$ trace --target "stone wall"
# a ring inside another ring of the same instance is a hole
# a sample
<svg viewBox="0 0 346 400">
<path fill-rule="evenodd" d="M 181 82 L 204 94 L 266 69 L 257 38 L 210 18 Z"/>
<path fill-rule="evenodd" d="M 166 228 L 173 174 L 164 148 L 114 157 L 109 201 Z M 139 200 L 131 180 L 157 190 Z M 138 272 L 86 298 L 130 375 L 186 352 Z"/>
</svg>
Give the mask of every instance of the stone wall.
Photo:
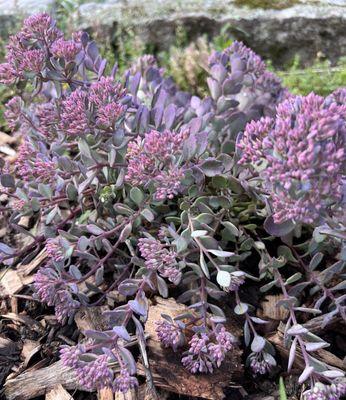
<svg viewBox="0 0 346 400">
<path fill-rule="evenodd" d="M 72 17 L 76 27 L 91 30 L 97 27 L 112 39 L 117 25 L 130 26 L 138 34 L 145 43 L 150 43 L 155 50 L 164 50 L 174 43 L 176 28 L 181 25 L 186 30 L 188 38 L 192 40 L 203 33 L 212 36 L 218 34 L 222 26 L 229 24 L 230 33 L 238 39 L 242 40 L 262 56 L 273 58 L 278 65 L 290 60 L 297 52 L 303 61 L 313 60 L 320 51 L 333 61 L 346 53 L 346 0 L 255 0 L 260 7 L 253 7 L 254 0 L 113 0 L 111 1 L 85 2 Z M 54 0 L 19 0 L 0 0 L 0 21 L 6 22 L 23 14 L 35 12 L 39 9 L 54 9 Z"/>
</svg>

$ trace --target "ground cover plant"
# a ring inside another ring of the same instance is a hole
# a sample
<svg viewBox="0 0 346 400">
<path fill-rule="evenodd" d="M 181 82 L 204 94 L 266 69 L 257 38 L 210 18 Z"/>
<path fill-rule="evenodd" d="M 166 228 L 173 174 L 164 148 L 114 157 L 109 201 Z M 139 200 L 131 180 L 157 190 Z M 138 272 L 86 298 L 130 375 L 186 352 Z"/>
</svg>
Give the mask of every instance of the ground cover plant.
<svg viewBox="0 0 346 400">
<path fill-rule="evenodd" d="M 47 257 L 36 273 L 31 289 L 36 300 L 53 308 L 59 324 L 71 324 L 78 309 L 103 304 L 114 290 L 123 297 L 107 313 L 109 328 L 102 331 L 87 330 L 77 346 L 61 346 L 60 356 L 64 365 L 72 367 L 81 385 L 88 390 L 107 388 L 124 393 L 139 386 L 136 370 L 137 352 L 127 346 L 134 334 L 142 354 L 146 336 L 144 326 L 154 295 L 174 297 L 178 303 L 186 303 L 189 311 L 173 317 L 164 314 L 156 322 L 156 332 L 164 347 L 178 353 L 184 368 L 192 374 L 213 374 L 236 347 L 245 348 L 245 366 L 256 376 L 274 373 L 283 366 L 289 373 L 296 364 L 303 366 L 297 375 L 304 400 L 341 399 L 346 393 L 343 371 L 320 360 L 316 353 L 330 345 L 324 337 L 324 329 L 336 320 L 345 320 L 345 184 L 346 88 L 340 88 L 325 98 L 311 92 L 306 97 L 292 94 L 253 51 L 237 41 L 221 52 L 213 51 L 208 60 L 207 95 L 200 97 L 180 90 L 172 78 L 166 77 L 152 55 L 141 56 L 125 73 L 118 73 L 116 65 L 109 67 L 86 32 L 77 32 L 67 39 L 48 14 L 38 14 L 25 20 L 22 29 L 10 38 L 4 63 L 0 65 L 0 81 L 18 92 L 6 105 L 5 115 L 9 128 L 22 140 L 14 163 L 1 161 L 1 193 L 5 199 L 0 212 L 6 217 L 8 231 L 28 235 L 27 246 L 16 248 L 9 241 L 0 244 L 0 260 L 7 269 L 30 262 L 44 247 Z M 258 303 L 248 295 L 255 286 L 262 293 L 281 293 L 277 306 L 288 313 L 284 323 L 282 345 L 288 349 L 288 364 L 279 357 L 275 348 L 265 335 L 266 320 L 257 316 Z M 226 302 L 242 324 L 243 339 L 237 338 L 227 329 Z M 24 216 L 29 218 L 33 230 L 23 228 L 20 221 Z M 307 327 L 312 318 L 318 325 L 318 335 Z"/>
</svg>

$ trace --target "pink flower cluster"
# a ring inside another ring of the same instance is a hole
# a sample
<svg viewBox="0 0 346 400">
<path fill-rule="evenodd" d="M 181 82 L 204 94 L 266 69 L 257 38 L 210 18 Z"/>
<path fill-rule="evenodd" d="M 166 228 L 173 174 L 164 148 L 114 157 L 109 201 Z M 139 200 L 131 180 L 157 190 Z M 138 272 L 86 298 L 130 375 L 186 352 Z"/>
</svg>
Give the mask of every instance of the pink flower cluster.
<svg viewBox="0 0 346 400">
<path fill-rule="evenodd" d="M 62 33 L 55 27 L 52 18 L 47 14 L 43 13 L 29 17 L 24 21 L 24 25 L 21 31 L 11 37 L 7 46 L 6 62 L 0 65 L 0 82 L 7 84 L 12 84 L 18 79 L 24 79 L 26 73 L 40 74 L 45 66 L 47 55 L 44 49 L 45 46 L 49 48 L 56 40 L 62 38 Z"/>
<path fill-rule="evenodd" d="M 121 102 L 127 93 L 120 83 L 115 83 L 111 77 L 102 77 L 99 81 L 92 84 L 90 89 L 89 100 L 97 110 L 96 113 L 96 121 L 98 126 L 107 128 L 109 127 L 113 127 L 125 112 L 126 108 Z"/>
<path fill-rule="evenodd" d="M 184 176 L 184 169 L 178 166 L 178 156 L 181 154 L 183 142 L 187 138 L 188 132 L 184 131 L 178 133 L 168 130 L 161 132 L 152 129 L 150 132 L 146 133 L 144 139 L 140 137 L 129 143 L 127 152 L 128 166 L 126 178 L 127 182 L 134 186 L 147 186 L 152 183 L 155 187 L 155 199 L 160 200 L 171 199 L 180 192 L 182 188 L 181 181 Z"/>
<path fill-rule="evenodd" d="M 51 238 L 47 239 L 45 249 L 49 258 L 53 261 L 58 263 L 64 260 L 64 250 L 58 239 L 54 239 Z"/>
<path fill-rule="evenodd" d="M 60 129 L 65 132 L 69 135 L 73 136 L 77 136 L 89 133 L 90 130 L 89 127 L 87 104 L 87 92 L 80 89 L 77 89 L 70 94 L 66 99 L 62 101 L 61 108 L 61 117 L 59 125 Z"/>
<path fill-rule="evenodd" d="M 258 352 L 256 353 L 252 353 L 249 358 L 250 358 L 250 367 L 252 371 L 255 375 L 260 374 L 258 375 L 263 375 L 268 373 L 272 370 L 273 366 L 268 360 L 266 360 L 262 352 Z"/>
<path fill-rule="evenodd" d="M 47 266 L 42 268 L 35 274 L 34 283 L 34 289 L 39 300 L 45 303 L 49 306 L 54 306 L 56 316 L 59 322 L 63 323 L 68 318 L 74 315 L 75 311 L 80 307 L 80 303 L 72 297 L 72 289 L 65 280 L 60 277 L 56 270 L 51 267 Z"/>
<path fill-rule="evenodd" d="M 77 368 L 79 361 L 79 356 L 85 353 L 86 352 L 85 347 L 79 344 L 76 346 L 66 346 L 68 345 L 61 346 L 60 351 L 60 357 L 64 365 L 69 366 L 73 368 Z"/>
<path fill-rule="evenodd" d="M 266 117 L 248 124 L 238 146 L 242 153 L 239 164 L 252 163 L 258 169 L 268 191 L 274 212 L 274 221 L 279 223 L 290 219 L 310 224 L 317 221 L 330 211 L 331 207 L 342 199 L 342 181 L 345 167 L 346 123 L 346 105 L 340 105 L 333 101 L 328 101 L 312 93 L 305 97 L 298 96 L 284 101 L 277 108 L 277 115 L 275 119 Z"/>
<path fill-rule="evenodd" d="M 166 348 L 171 347 L 175 352 L 178 348 L 184 344 L 184 336 L 182 332 L 180 327 L 174 324 L 164 320 L 159 320 L 161 321 L 156 321 L 156 332 L 159 339 Z"/>
<path fill-rule="evenodd" d="M 319 382 L 317 382 L 312 389 L 308 390 L 309 391 L 304 392 L 304 400 L 338 400 L 342 398 L 346 395 L 346 382 L 341 382 L 333 383 L 330 385 L 325 385 Z"/>
<path fill-rule="evenodd" d="M 182 363 L 184 367 L 194 374 L 197 373 L 212 373 L 215 367 L 219 367 L 225 358 L 227 352 L 233 348 L 235 341 L 234 337 L 221 325 L 217 325 L 215 336 L 215 341 L 212 341 L 209 334 L 205 333 L 198 334 L 196 333 L 189 342 L 190 347 L 187 353 L 187 355 L 182 358 Z"/>
<path fill-rule="evenodd" d="M 101 355 L 94 360 L 96 361 L 81 363 L 75 369 L 77 377 L 81 385 L 88 390 L 92 390 L 95 389 L 99 390 L 107 387 L 111 387 L 113 379 L 113 371 L 109 368 L 108 363 L 108 359 L 107 355 Z"/>
<path fill-rule="evenodd" d="M 23 121 L 21 120 L 22 104 L 23 106 L 22 101 L 19 96 L 16 96 L 6 103 L 6 110 L 4 114 L 5 117 L 8 125 L 11 130 L 11 131 L 15 131 L 19 126 L 19 124 Z"/>
<path fill-rule="evenodd" d="M 244 284 L 245 280 L 245 276 L 244 272 L 240 271 L 235 271 L 230 273 L 231 281 L 228 287 L 223 289 L 226 289 L 224 290 L 234 292 L 238 291 L 240 286 Z"/>
<path fill-rule="evenodd" d="M 22 210 L 26 203 L 24 200 L 20 199 L 17 199 L 13 201 L 12 205 L 13 209 L 17 210 L 18 211 L 22 211 Z"/>
<path fill-rule="evenodd" d="M 107 387 L 112 388 L 113 391 L 125 393 L 138 386 L 138 382 L 136 378 L 132 376 L 121 358 L 117 358 L 121 367 L 119 375 L 114 379 L 114 373 L 110 367 L 108 361 L 109 357 L 105 354 L 95 356 L 95 360 L 87 362 L 82 360 L 83 354 L 88 354 L 85 346 L 78 345 L 73 347 L 67 346 L 62 346 L 60 352 L 61 359 L 64 365 L 74 368 L 79 382 L 82 386 L 88 390 L 101 389 Z"/>
<path fill-rule="evenodd" d="M 33 15 L 24 20 L 23 24 L 23 28 L 20 32 L 20 34 L 23 38 L 23 39 L 35 41 L 41 41 L 45 40 L 49 45 L 62 36 L 62 32 L 55 27 L 55 23 L 50 16 L 46 13 L 42 13 Z"/>
<path fill-rule="evenodd" d="M 74 60 L 76 56 L 80 51 L 81 49 L 81 45 L 75 41 L 73 40 L 65 40 L 62 38 L 60 38 L 54 42 L 51 47 L 51 51 L 54 57 L 59 58 L 63 58 L 66 62 L 70 62 Z"/>
<path fill-rule="evenodd" d="M 48 103 L 43 103 L 37 106 L 35 110 L 36 116 L 38 123 L 40 132 L 47 138 L 55 138 L 59 119 L 56 108 L 52 102 L 46 102 Z"/>
<path fill-rule="evenodd" d="M 113 130 L 115 125 L 123 115 L 126 110 L 126 106 L 121 103 L 126 94 L 121 84 L 116 82 L 111 77 L 102 77 L 99 81 L 92 84 L 89 92 L 79 89 L 72 92 L 67 98 L 62 101 L 61 110 L 60 129 L 64 131 L 69 135 L 74 136 L 84 135 L 91 132 L 95 125 L 101 129 L 109 129 Z"/>
<path fill-rule="evenodd" d="M 30 181 L 34 180 L 38 183 L 44 183 L 53 182 L 56 176 L 56 163 L 48 158 L 42 154 L 37 153 L 27 141 L 25 141 L 20 145 L 17 158 L 15 162 L 15 168 L 18 175 L 25 181 Z"/>
<path fill-rule="evenodd" d="M 113 384 L 113 389 L 116 393 L 117 392 L 125 393 L 132 389 L 134 389 L 138 386 L 138 382 L 136 378 L 130 375 L 130 374 L 127 368 L 121 368 L 120 373 L 115 380 Z"/>
<path fill-rule="evenodd" d="M 138 242 L 138 246 L 142 257 L 146 260 L 145 263 L 146 268 L 159 271 L 161 276 L 168 278 L 173 284 L 178 284 L 181 278 L 182 274 L 177 265 L 176 254 L 174 251 L 168 249 L 162 244 L 158 240 L 146 238 L 140 238 Z"/>
<path fill-rule="evenodd" d="M 235 342 L 234 336 L 226 330 L 222 324 L 218 324 L 213 331 L 199 333 L 195 333 L 189 342 L 189 349 L 185 354 L 181 361 L 185 368 L 192 373 L 212 373 L 215 367 L 219 368 L 228 352 L 233 349 Z M 185 338 L 181 328 L 173 322 L 163 321 L 156 321 L 156 332 L 159 339 L 165 347 L 172 347 L 174 351 L 185 343 Z"/>
</svg>

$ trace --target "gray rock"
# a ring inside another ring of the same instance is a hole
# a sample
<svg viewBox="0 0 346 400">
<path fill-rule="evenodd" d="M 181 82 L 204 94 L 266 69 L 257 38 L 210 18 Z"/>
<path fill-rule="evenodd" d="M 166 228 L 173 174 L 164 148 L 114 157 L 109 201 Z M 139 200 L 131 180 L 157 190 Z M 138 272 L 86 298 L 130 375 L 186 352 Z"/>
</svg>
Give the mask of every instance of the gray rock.
<svg viewBox="0 0 346 400">
<path fill-rule="evenodd" d="M 294 4 L 283 9 L 251 8 L 244 6 L 236 6 L 235 1 L 240 4 L 239 0 L 110 0 L 97 2 L 88 2 L 81 5 L 73 16 L 76 28 L 92 30 L 96 29 L 115 42 L 114 33 L 118 25 L 131 27 L 144 43 L 149 44 L 157 51 L 166 50 L 175 42 L 176 28 L 182 26 L 185 30 L 190 41 L 203 34 L 210 36 L 218 34 L 222 26 L 229 24 L 229 33 L 238 39 L 243 41 L 264 57 L 270 57 L 279 65 L 291 59 L 295 54 L 299 54 L 302 60 L 307 62 L 313 60 L 320 51 L 333 61 L 346 54 L 346 0 L 288 0 L 286 4 Z M 5 24 L 0 30 L 4 30 L 12 19 L 22 15 L 52 8 L 54 0 L 0 0 L 0 23 Z M 244 0 L 243 4 L 248 4 L 249 0 Z M 274 5 L 276 0 L 272 0 Z"/>
<path fill-rule="evenodd" d="M 192 40 L 204 33 L 210 36 L 218 34 L 222 26 L 230 24 L 229 32 L 238 39 L 243 41 L 264 57 L 271 57 L 278 65 L 287 62 L 297 53 L 303 61 L 313 60 L 320 51 L 333 61 L 346 54 L 346 0 L 303 0 L 286 2 L 297 5 L 278 10 L 242 7 L 236 6 L 232 0 L 183 0 L 179 1 L 167 0 L 116 0 L 101 3 L 86 3 L 79 8 L 77 24 L 82 28 L 89 28 L 98 24 L 106 28 L 105 32 L 112 32 L 118 23 L 131 26 L 145 43 L 151 44 L 156 50 L 166 50 L 174 43 L 176 28 L 181 25 L 185 28 L 188 38 Z"/>
<path fill-rule="evenodd" d="M 46 11 L 54 4 L 54 0 L 0 0 L 0 16 L 16 16 L 38 13 L 36 12 Z"/>
<path fill-rule="evenodd" d="M 13 33 L 16 25 L 23 17 L 29 14 L 33 14 L 51 9 L 54 4 L 54 0 L 0 0 L 0 36 L 6 39 L 8 35 Z"/>
</svg>

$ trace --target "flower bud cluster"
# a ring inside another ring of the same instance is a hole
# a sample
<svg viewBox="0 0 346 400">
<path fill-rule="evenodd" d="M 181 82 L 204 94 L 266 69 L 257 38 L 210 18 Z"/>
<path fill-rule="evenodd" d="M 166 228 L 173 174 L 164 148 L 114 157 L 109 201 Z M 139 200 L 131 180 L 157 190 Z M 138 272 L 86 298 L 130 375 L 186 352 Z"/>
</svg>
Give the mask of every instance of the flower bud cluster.
<svg viewBox="0 0 346 400">
<path fill-rule="evenodd" d="M 34 150 L 32 146 L 25 140 L 20 146 L 18 151 L 18 155 L 15 164 L 15 168 L 18 176 L 22 178 L 23 180 L 28 182 L 34 180 L 39 183 L 54 182 L 56 175 L 56 163 L 47 156 L 43 154 L 40 154 Z"/>
<path fill-rule="evenodd" d="M 35 293 L 39 300 L 50 306 L 54 306 L 56 316 L 59 322 L 63 322 L 74 314 L 80 305 L 79 301 L 74 299 L 72 293 L 73 287 L 66 282 L 53 267 L 45 266 L 40 269 L 35 275 L 34 284 Z"/>
<path fill-rule="evenodd" d="M 230 273 L 230 278 L 231 280 L 229 286 L 226 288 L 225 289 L 226 291 L 235 292 L 239 290 L 240 286 L 244 284 L 245 280 L 245 274 L 241 271 L 235 271 Z"/>
<path fill-rule="evenodd" d="M 72 347 L 68 346 L 62 346 L 60 350 L 60 356 L 64 365 L 74 368 L 78 380 L 81 386 L 87 390 L 91 391 L 106 388 L 110 388 L 115 392 L 125 393 L 132 389 L 136 388 L 138 384 L 137 378 L 133 377 L 122 359 L 117 356 L 120 367 L 120 372 L 116 377 L 110 365 L 109 356 L 105 354 L 97 355 L 91 352 L 87 352 L 86 346 L 77 345 Z M 83 359 L 83 355 L 87 355 L 91 357 L 91 361 L 86 361 Z M 115 356 L 117 352 L 112 352 Z"/>
<path fill-rule="evenodd" d="M 175 351 L 184 344 L 185 339 L 181 329 L 179 326 L 164 320 L 154 322 L 156 323 L 156 332 L 159 339 L 166 348 L 171 347 Z"/>
<path fill-rule="evenodd" d="M 194 334 L 189 342 L 189 348 L 185 353 L 181 361 L 184 367 L 192 373 L 212 373 L 215 368 L 219 368 L 224 360 L 227 353 L 234 348 L 235 339 L 231 333 L 229 333 L 223 325 L 219 324 L 212 331 L 197 333 Z M 185 343 L 185 339 L 182 327 L 173 322 L 163 321 L 156 321 L 156 332 L 159 339 L 166 348 L 171 347 L 175 351 Z"/>
<path fill-rule="evenodd" d="M 5 117 L 9 127 L 11 131 L 15 131 L 18 127 L 19 129 L 19 124 L 23 122 L 21 118 L 21 111 L 23 104 L 22 100 L 17 95 L 7 102 L 6 106 L 6 110 L 4 114 Z"/>
<path fill-rule="evenodd" d="M 181 181 L 184 176 L 184 169 L 178 165 L 180 152 L 181 153 L 184 140 L 187 138 L 187 131 L 176 132 L 168 130 L 161 132 L 152 129 L 150 132 L 146 133 L 144 139 L 139 137 L 133 141 L 129 143 L 127 155 L 128 163 L 128 167 L 126 179 L 129 183 L 135 186 L 147 186 L 152 183 L 155 188 L 155 199 L 160 200 L 171 199 L 182 190 L 182 186 Z"/>
<path fill-rule="evenodd" d="M 304 392 L 303 396 L 304 400 L 338 400 L 343 398 L 346 394 L 346 382 L 339 382 L 333 383 L 329 385 L 322 384 L 321 382 L 316 382 L 313 388 L 305 392 Z"/>
<path fill-rule="evenodd" d="M 45 67 L 47 59 L 47 54 L 44 48 L 46 47 L 47 53 L 53 45 L 56 40 L 60 41 L 63 33 L 54 26 L 54 22 L 48 14 L 43 13 L 29 17 L 24 22 L 23 28 L 15 35 L 10 38 L 9 43 L 7 47 L 6 62 L 0 65 L 0 82 L 7 84 L 11 84 L 17 81 L 25 78 L 28 73 L 38 75 L 42 73 Z"/>
<path fill-rule="evenodd" d="M 84 135 L 91 132 L 96 128 L 104 130 L 113 129 L 118 120 L 122 117 L 126 109 L 125 105 L 121 103 L 125 96 L 125 92 L 121 85 L 117 83 L 110 77 L 102 77 L 99 81 L 91 84 L 89 92 L 79 89 L 74 91 L 62 101 L 61 108 L 61 116 L 59 128 L 71 136 L 77 136 Z"/>
<path fill-rule="evenodd" d="M 62 38 L 60 38 L 57 40 L 52 44 L 51 49 L 53 56 L 57 58 L 61 58 L 65 59 L 66 62 L 70 62 L 74 60 L 76 56 L 80 51 L 81 47 L 80 43 L 79 43 L 74 40 L 65 40 Z"/>
<path fill-rule="evenodd" d="M 182 363 L 186 369 L 193 373 L 212 373 L 215 367 L 220 367 L 225 358 L 226 354 L 234 347 L 235 339 L 222 325 L 217 325 L 215 332 L 205 333 L 195 333 L 189 343 L 190 346 L 186 354 L 182 359 Z"/>
<path fill-rule="evenodd" d="M 65 256 L 64 254 L 64 250 L 59 240 L 60 239 L 55 238 L 55 239 L 50 238 L 48 239 L 47 239 L 45 248 L 48 256 L 51 260 L 56 262 L 58 263 L 64 260 Z"/>
<path fill-rule="evenodd" d="M 343 175 L 345 168 L 346 120 L 346 105 L 339 105 L 335 102 L 328 101 L 312 93 L 305 97 L 299 96 L 286 100 L 277 107 L 277 115 L 275 119 L 265 118 L 248 124 L 238 146 L 242 153 L 240 164 L 252 163 L 258 166 L 260 176 L 264 179 L 264 184 L 269 194 L 274 213 L 274 220 L 278 223 L 292 219 L 296 221 L 310 224 L 314 223 L 330 212 L 331 207 L 342 199 L 343 193 Z"/>
<path fill-rule="evenodd" d="M 268 373 L 272 370 L 273 366 L 273 364 L 269 361 L 271 360 L 266 359 L 265 354 L 264 352 L 255 352 L 251 354 L 250 354 L 249 358 L 250 362 L 250 367 L 252 371 L 255 375 L 260 374 L 258 375 L 263 375 Z"/>
<path fill-rule="evenodd" d="M 140 238 L 138 242 L 138 247 L 140 251 L 141 255 L 145 260 L 145 266 L 150 270 L 156 270 L 164 277 L 168 278 L 173 284 L 178 284 L 181 278 L 182 274 L 177 265 L 176 252 L 169 250 L 159 241 L 155 239 L 145 238 Z"/>
</svg>

